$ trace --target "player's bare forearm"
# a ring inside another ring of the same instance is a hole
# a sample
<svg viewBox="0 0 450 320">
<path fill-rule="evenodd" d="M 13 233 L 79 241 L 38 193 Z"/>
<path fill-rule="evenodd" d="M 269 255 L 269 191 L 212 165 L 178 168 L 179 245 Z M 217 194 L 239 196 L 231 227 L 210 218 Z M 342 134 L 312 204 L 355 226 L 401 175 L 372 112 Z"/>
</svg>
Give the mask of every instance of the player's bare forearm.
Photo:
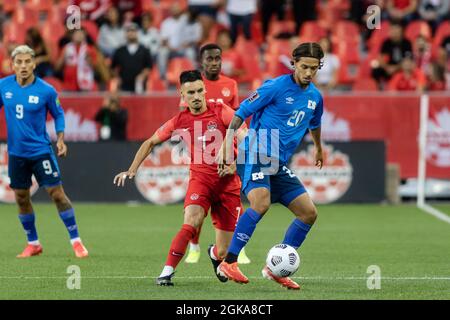
<svg viewBox="0 0 450 320">
<path fill-rule="evenodd" d="M 64 132 L 58 132 L 57 135 L 57 139 L 58 143 L 60 141 L 64 142 Z"/>
<path fill-rule="evenodd" d="M 67 147 L 64 141 L 64 131 L 63 133 L 62 131 L 57 133 L 57 140 L 56 144 L 57 150 L 57 155 L 60 157 L 65 157 L 67 154 Z"/>
<path fill-rule="evenodd" d="M 140 165 L 151 152 L 155 146 L 161 142 L 157 136 L 153 135 L 150 139 L 148 139 L 142 144 L 137 152 L 133 161 L 129 169 L 128 170 L 129 173 L 135 175 Z"/>
<path fill-rule="evenodd" d="M 320 169 L 322 168 L 323 164 L 323 158 L 321 140 L 321 127 L 318 127 L 318 128 L 311 130 L 310 131 L 315 147 L 315 165 Z"/>
</svg>

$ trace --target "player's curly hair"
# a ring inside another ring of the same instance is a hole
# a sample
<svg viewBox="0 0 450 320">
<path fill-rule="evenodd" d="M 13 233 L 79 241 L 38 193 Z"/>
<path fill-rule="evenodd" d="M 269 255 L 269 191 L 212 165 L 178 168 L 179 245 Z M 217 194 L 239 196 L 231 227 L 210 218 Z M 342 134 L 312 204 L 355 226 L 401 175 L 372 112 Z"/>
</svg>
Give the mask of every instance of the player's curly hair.
<svg viewBox="0 0 450 320">
<path fill-rule="evenodd" d="M 295 48 L 292 53 L 292 57 L 295 62 L 297 62 L 300 58 L 304 57 L 308 57 L 315 58 L 319 60 L 319 70 L 323 65 L 323 60 L 324 54 L 323 50 L 319 44 L 315 42 L 305 42 L 307 43 L 302 43 Z"/>
</svg>

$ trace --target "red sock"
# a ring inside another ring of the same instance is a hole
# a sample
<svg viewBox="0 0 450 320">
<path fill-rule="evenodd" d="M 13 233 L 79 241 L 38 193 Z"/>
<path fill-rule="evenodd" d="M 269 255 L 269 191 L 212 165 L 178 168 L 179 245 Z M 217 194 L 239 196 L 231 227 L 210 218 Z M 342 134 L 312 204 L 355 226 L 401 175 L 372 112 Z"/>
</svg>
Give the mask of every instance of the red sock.
<svg viewBox="0 0 450 320">
<path fill-rule="evenodd" d="M 199 242 L 200 233 L 202 228 L 202 226 L 201 224 L 197 230 L 196 234 L 192 240 L 189 241 L 193 244 L 198 244 Z"/>
<path fill-rule="evenodd" d="M 183 224 L 180 230 L 177 234 L 172 241 L 168 256 L 165 265 L 172 266 L 174 269 L 182 259 L 186 251 L 189 241 L 195 236 L 196 232 L 195 228 L 187 224 Z"/>
</svg>

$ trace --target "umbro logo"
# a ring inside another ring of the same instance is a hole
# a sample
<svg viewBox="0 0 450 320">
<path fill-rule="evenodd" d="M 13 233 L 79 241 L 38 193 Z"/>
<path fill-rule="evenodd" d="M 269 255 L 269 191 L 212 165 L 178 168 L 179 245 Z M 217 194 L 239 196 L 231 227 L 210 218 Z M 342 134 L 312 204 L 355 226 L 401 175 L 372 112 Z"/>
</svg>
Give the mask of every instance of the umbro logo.
<svg viewBox="0 0 450 320">
<path fill-rule="evenodd" d="M 10 92 L 6 92 L 5 95 L 5 99 L 11 99 L 13 96 L 14 95 Z"/>
<path fill-rule="evenodd" d="M 287 97 L 286 100 L 286 104 L 293 104 L 294 100 L 295 99 L 291 97 Z"/>
<path fill-rule="evenodd" d="M 38 104 L 39 102 L 39 97 L 37 96 L 29 96 L 28 104 L 29 103 Z"/>
</svg>

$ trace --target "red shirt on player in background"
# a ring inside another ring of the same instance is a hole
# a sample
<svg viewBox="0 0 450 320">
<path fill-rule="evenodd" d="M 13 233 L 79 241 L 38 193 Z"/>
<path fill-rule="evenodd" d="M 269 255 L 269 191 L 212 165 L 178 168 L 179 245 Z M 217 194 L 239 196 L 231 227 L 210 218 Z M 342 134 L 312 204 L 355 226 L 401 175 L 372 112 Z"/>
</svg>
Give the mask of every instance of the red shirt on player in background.
<svg viewBox="0 0 450 320">
<path fill-rule="evenodd" d="M 216 102 L 206 102 L 205 86 L 199 71 L 193 70 L 182 72 L 180 76 L 181 93 L 188 106 L 187 110 L 182 111 L 163 125 L 153 136 L 142 144 L 135 157 L 133 162 L 128 171 L 122 172 L 115 176 L 114 183 L 123 186 L 127 178 L 133 179 L 140 165 L 156 145 L 161 143 L 174 135 L 182 137 L 190 146 L 191 160 L 190 166 L 191 170 L 189 184 L 185 199 L 184 210 L 184 223 L 172 242 L 166 262 L 161 274 L 156 280 L 156 285 L 167 286 L 173 286 L 172 279 L 175 272 L 175 268 L 183 258 L 190 240 L 194 238 L 211 207 L 211 216 L 216 233 L 216 244 L 210 247 L 208 251 L 217 278 L 222 282 L 229 280 L 216 271 L 225 255 L 233 234 L 238 216 L 242 209 L 240 198 L 240 180 L 235 171 L 235 165 L 223 165 L 219 167 L 215 161 L 217 153 L 220 149 L 228 127 L 234 114 L 233 110 L 224 104 Z M 237 135 L 242 137 L 243 133 Z"/>
</svg>

